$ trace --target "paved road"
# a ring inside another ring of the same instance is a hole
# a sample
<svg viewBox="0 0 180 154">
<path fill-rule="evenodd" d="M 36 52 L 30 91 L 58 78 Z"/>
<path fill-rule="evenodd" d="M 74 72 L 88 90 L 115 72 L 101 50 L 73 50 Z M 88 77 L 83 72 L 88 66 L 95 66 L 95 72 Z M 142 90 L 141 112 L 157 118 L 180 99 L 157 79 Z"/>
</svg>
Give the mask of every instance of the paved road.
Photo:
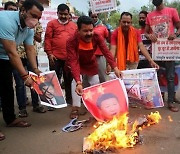
<svg viewBox="0 0 180 154">
<path fill-rule="evenodd" d="M 32 107 L 28 106 L 29 117 L 25 119 L 32 123 L 32 126 L 28 128 L 7 128 L 4 123 L 2 119 L 2 114 L 0 114 L 0 128 L 6 136 L 5 140 L 0 142 L 0 154 L 78 154 L 82 153 L 83 138 L 93 131 L 92 127 L 86 127 L 82 129 L 75 132 L 69 133 L 65 133 L 61 131 L 61 128 L 69 122 L 69 117 L 70 107 L 60 109 L 42 114 L 32 112 Z M 149 127 L 140 132 L 141 135 L 143 135 L 143 145 L 138 145 L 132 149 L 124 149 L 120 150 L 120 154 L 179 154 L 180 136 L 180 112 L 176 113 L 172 113 L 166 107 L 158 109 L 158 110 L 162 116 L 162 121 L 161 119 L 160 124 Z M 137 117 L 140 115 L 146 115 L 155 110 L 146 110 L 140 106 L 141 107 L 135 108 L 130 108 L 130 117 Z M 87 119 L 91 114 L 86 114 L 85 116 L 81 116 L 80 119 Z M 169 122 L 168 118 L 169 114 L 172 118 L 174 122 Z M 16 112 L 18 111 L 16 106 Z"/>
</svg>

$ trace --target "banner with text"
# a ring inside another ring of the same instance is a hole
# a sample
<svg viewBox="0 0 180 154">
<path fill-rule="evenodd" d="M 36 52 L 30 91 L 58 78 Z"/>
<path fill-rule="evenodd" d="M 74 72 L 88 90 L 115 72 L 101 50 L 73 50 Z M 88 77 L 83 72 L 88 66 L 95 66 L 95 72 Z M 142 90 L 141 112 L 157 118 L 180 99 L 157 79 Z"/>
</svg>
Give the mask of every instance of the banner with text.
<svg viewBox="0 0 180 154">
<path fill-rule="evenodd" d="M 97 13 L 108 12 L 115 10 L 116 10 L 117 4 L 116 5 L 116 0 L 90 0 L 90 6 L 93 13 Z"/>
<path fill-rule="evenodd" d="M 155 43 L 152 43 L 152 56 L 153 60 L 162 61 L 180 61 L 180 39 L 176 39 L 172 41 L 173 40 L 168 40 L 164 38 L 160 38 L 162 39 L 157 39 L 159 40 Z"/>
</svg>

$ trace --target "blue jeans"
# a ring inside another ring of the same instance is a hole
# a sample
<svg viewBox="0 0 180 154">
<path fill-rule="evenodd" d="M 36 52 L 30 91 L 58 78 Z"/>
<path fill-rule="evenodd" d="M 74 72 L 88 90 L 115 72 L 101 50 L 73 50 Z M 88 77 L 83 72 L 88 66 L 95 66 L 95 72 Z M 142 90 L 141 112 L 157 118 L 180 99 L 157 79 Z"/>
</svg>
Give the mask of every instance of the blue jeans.
<svg viewBox="0 0 180 154">
<path fill-rule="evenodd" d="M 13 73 L 16 85 L 16 95 L 17 101 L 19 108 L 19 110 L 26 109 L 26 99 L 27 97 L 26 92 L 26 88 L 24 84 L 24 82 L 21 77 L 19 73 L 18 74 L 17 70 L 13 70 Z M 31 94 L 32 102 L 33 107 L 35 107 L 39 106 L 38 101 L 39 103 L 39 99 L 37 93 L 33 90 L 31 90 Z M 26 70 L 31 71 L 31 68 L 27 60 L 28 59 L 23 58 L 25 59 L 21 59 L 24 67 L 25 67 Z"/>
<path fill-rule="evenodd" d="M 173 61 L 166 61 L 162 62 L 158 62 L 158 63 L 160 67 L 164 67 L 166 70 L 167 83 L 168 85 L 167 84 L 168 98 L 168 103 L 170 103 L 174 102 L 175 88 L 174 80 L 175 74 L 175 62 Z"/>
</svg>

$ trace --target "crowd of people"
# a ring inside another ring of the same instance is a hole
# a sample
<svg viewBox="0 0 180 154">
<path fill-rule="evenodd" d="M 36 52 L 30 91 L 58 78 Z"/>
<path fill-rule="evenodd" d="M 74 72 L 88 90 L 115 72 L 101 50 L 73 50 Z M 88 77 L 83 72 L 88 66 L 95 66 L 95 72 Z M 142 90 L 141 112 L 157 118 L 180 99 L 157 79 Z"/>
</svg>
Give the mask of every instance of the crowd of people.
<svg viewBox="0 0 180 154">
<path fill-rule="evenodd" d="M 58 18 L 48 22 L 45 34 L 44 45 L 44 50 L 48 57 L 50 70 L 55 70 L 60 82 L 63 76 L 65 88 L 65 98 L 67 103 L 73 106 L 70 114 L 70 118 L 77 118 L 80 114 L 79 110 L 81 106 L 81 96 L 83 92 L 83 88 L 107 81 L 107 75 L 110 71 L 114 71 L 115 75 L 120 79 L 122 70 L 153 67 L 157 69 L 161 66 L 165 67 L 167 76 L 168 86 L 167 85 L 168 93 L 168 108 L 175 113 L 179 110 L 174 104 L 174 78 L 175 70 L 174 61 L 155 62 L 152 58 L 152 52 L 151 43 L 156 42 L 158 38 L 166 38 L 170 40 L 177 38 L 180 34 L 180 21 L 178 13 L 176 9 L 167 7 L 163 4 L 163 0 L 153 0 L 152 2 L 156 9 L 149 13 L 143 10 L 139 14 L 139 24 L 142 29 L 139 30 L 132 26 L 132 14 L 128 12 L 124 12 L 120 15 L 119 26 L 113 32 L 109 31 L 98 17 L 99 14 L 89 11 L 89 16 L 80 16 L 75 24 L 72 20 L 69 7 L 65 4 L 60 4 L 57 8 L 57 14 Z M 38 67 L 36 42 L 41 42 L 42 27 L 39 21 L 44 9 L 42 5 L 35 0 L 18 0 L 17 3 L 9 2 L 5 3 L 4 10 L 0 12 L 0 26 L 0 70 L 1 74 L 0 79 L 0 96 L 3 118 L 8 127 L 29 127 L 31 124 L 16 117 L 14 109 L 14 99 L 13 78 L 14 76 L 17 101 L 19 108 L 19 117 L 27 117 L 26 104 L 27 100 L 26 87 L 30 87 L 31 91 L 32 104 L 34 112 L 42 113 L 46 112 L 45 108 L 39 104 L 39 98 L 36 92 L 31 88 L 34 81 L 28 73 L 29 70 L 39 75 L 41 72 Z M 5 135 L 0 131 L 0 140 L 5 139 Z"/>
</svg>

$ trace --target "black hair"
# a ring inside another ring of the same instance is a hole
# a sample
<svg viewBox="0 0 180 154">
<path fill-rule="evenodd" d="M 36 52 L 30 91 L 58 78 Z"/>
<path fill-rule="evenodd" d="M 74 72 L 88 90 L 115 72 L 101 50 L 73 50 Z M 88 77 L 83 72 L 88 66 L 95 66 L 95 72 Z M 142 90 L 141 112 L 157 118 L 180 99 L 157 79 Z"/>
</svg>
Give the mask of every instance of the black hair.
<svg viewBox="0 0 180 154">
<path fill-rule="evenodd" d="M 13 6 L 17 7 L 16 3 L 13 2 L 13 1 L 9 1 L 5 3 L 4 6 L 4 10 L 7 10 L 8 6 Z"/>
<path fill-rule="evenodd" d="M 60 4 L 59 6 L 58 4 L 57 12 L 62 11 L 68 10 L 68 14 L 70 11 L 69 7 L 65 4 Z"/>
<path fill-rule="evenodd" d="M 117 96 L 112 93 L 106 93 L 102 95 L 97 99 L 97 100 L 96 104 L 98 108 L 101 108 L 101 105 L 103 101 L 111 98 L 115 98 L 119 103 L 118 97 L 117 99 Z"/>
<path fill-rule="evenodd" d="M 39 86 L 40 91 L 41 90 L 46 86 L 50 87 L 49 86 L 55 87 L 54 86 L 51 82 L 44 82 L 46 83 L 42 82 Z"/>
<path fill-rule="evenodd" d="M 139 15 L 142 14 L 144 14 L 147 18 L 148 12 L 143 10 L 141 11 L 140 11 Z"/>
<path fill-rule="evenodd" d="M 77 21 L 77 25 L 79 30 L 81 29 L 82 24 L 90 25 L 91 23 L 93 26 L 93 22 L 91 18 L 87 16 L 80 16 Z"/>
<path fill-rule="evenodd" d="M 31 9 L 32 9 L 33 6 L 35 6 L 41 11 L 45 10 L 44 9 L 42 5 L 36 0 L 25 0 L 25 1 L 22 6 L 22 8 L 23 8 L 27 11 Z"/>
<path fill-rule="evenodd" d="M 90 9 L 88 13 L 89 17 L 92 15 L 92 11 Z"/>
<path fill-rule="evenodd" d="M 120 18 L 121 21 L 123 15 L 128 16 L 130 16 L 132 20 L 132 14 L 128 12 L 122 12 Z"/>
</svg>

